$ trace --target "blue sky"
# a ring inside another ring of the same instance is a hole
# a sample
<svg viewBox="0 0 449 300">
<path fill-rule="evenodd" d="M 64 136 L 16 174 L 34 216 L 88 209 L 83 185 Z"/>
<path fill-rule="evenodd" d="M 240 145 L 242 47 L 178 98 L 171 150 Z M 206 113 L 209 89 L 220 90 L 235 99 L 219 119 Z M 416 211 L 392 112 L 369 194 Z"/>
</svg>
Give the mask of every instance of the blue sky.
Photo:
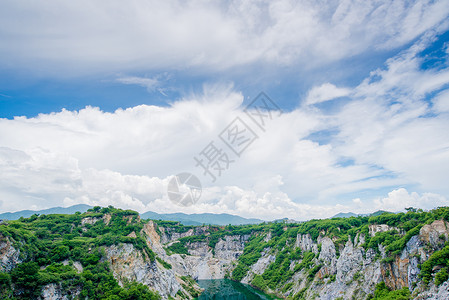
<svg viewBox="0 0 449 300">
<path fill-rule="evenodd" d="M 3 1 L 0 5 L 0 167 L 0 210 L 5 211 L 86 203 L 162 212 L 225 212 L 268 219 L 288 216 L 292 218 L 327 217 L 341 211 L 369 212 L 377 209 L 400 210 L 407 206 L 427 208 L 447 204 L 449 192 L 445 179 L 449 173 L 448 99 L 449 5 L 446 1 L 326 1 L 320 5 L 306 1 L 258 1 L 241 3 L 237 1 L 210 3 L 167 1 L 136 1 L 126 4 L 119 1 L 62 3 L 55 1 L 37 4 L 31 1 Z M 245 117 L 243 109 L 261 91 L 266 92 L 285 112 L 264 131 L 257 132 L 259 139 L 214 183 L 195 166 L 193 158 L 211 141 L 219 141 L 218 135 L 236 116 Z M 186 171 L 196 174 L 204 185 L 202 199 L 193 207 L 178 207 L 167 201 L 166 184 L 173 174 Z"/>
<path fill-rule="evenodd" d="M 0 88 L 2 92 L 1 96 L 1 116 L 10 119 L 16 116 L 34 117 L 40 113 L 48 113 L 59 111 L 63 108 L 70 110 L 79 110 L 89 105 L 99 107 L 103 110 L 111 112 L 119 108 L 125 108 L 143 104 L 163 106 L 192 93 L 201 92 L 204 84 L 218 82 L 224 83 L 232 82 L 237 90 L 241 91 L 247 97 L 253 97 L 263 90 L 276 99 L 283 109 L 291 110 L 298 106 L 299 102 L 304 99 L 309 89 L 318 83 L 331 81 L 337 84 L 345 86 L 356 86 L 374 69 L 382 65 L 388 57 L 400 52 L 405 47 L 400 47 L 393 50 L 385 51 L 379 51 L 370 56 L 363 54 L 342 61 L 338 61 L 318 67 L 312 70 L 300 70 L 301 65 L 287 66 L 257 62 L 224 70 L 176 70 L 172 68 L 157 70 L 137 70 L 129 72 L 127 76 L 147 78 L 159 78 L 163 93 L 158 89 L 147 89 L 139 85 L 128 85 L 117 81 L 121 74 L 119 69 L 116 74 L 108 73 L 61 78 L 57 76 L 42 76 L 21 70 L 13 69 L 2 70 Z"/>
</svg>

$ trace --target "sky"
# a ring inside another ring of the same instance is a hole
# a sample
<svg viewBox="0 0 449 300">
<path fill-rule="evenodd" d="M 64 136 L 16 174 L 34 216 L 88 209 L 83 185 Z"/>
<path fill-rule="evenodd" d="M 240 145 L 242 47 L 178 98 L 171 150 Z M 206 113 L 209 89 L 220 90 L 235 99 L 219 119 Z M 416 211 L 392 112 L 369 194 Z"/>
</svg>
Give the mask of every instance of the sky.
<svg viewBox="0 0 449 300">
<path fill-rule="evenodd" d="M 449 1 L 350 1 L 171 1 L 54 1 L 5 0 L 0 2 L 0 212 L 67 206 L 81 203 L 163 213 L 227 213 L 270 220 L 287 217 L 298 220 L 330 217 L 340 212 L 370 213 L 380 209 L 397 212 L 411 206 L 426 209 L 449 204 Z M 167 186 L 172 176 L 184 172 L 191 173 L 201 181 L 202 193 L 197 203 L 187 207 L 177 205 L 168 199 Z M 205 163 L 215 153 L 215 160 L 205 169 L 198 161 Z"/>
</svg>

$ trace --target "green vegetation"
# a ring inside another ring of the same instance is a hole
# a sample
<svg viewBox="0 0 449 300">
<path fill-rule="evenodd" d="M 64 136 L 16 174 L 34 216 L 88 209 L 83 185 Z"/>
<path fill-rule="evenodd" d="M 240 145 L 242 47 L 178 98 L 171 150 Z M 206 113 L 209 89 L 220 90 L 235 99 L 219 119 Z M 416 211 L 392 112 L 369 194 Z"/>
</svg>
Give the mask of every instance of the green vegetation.
<svg viewBox="0 0 449 300">
<path fill-rule="evenodd" d="M 256 275 L 252 281 L 251 284 L 255 287 L 263 291 L 267 289 L 267 285 L 266 285 L 265 281 L 261 275 Z"/>
<path fill-rule="evenodd" d="M 184 243 L 178 241 L 178 242 L 173 243 L 173 244 L 166 248 L 165 249 L 168 255 L 175 254 L 173 253 L 189 255 L 188 249 L 186 248 Z"/>
<path fill-rule="evenodd" d="M 179 254 L 189 255 L 188 248 L 187 250 L 189 244 L 198 242 L 207 243 L 214 254 L 216 244 L 218 243 L 220 239 L 225 239 L 226 236 L 246 235 L 250 235 L 258 231 L 262 231 L 264 227 L 260 225 L 247 225 L 235 226 L 231 225 L 225 226 L 206 226 L 205 234 L 188 236 L 183 237 L 177 240 L 176 242 L 165 248 L 168 255 Z M 169 232 L 176 232 L 181 233 L 196 227 L 190 226 L 184 226 L 178 222 L 168 221 L 154 221 L 160 226 L 175 226 L 173 227 L 168 227 L 165 229 Z"/>
<path fill-rule="evenodd" d="M 382 282 L 378 284 L 377 283 L 374 295 L 369 295 L 367 299 L 380 300 L 407 300 L 411 299 L 410 293 L 409 289 L 405 287 L 405 288 L 398 290 L 391 291 L 385 284 L 386 283 Z"/>
<path fill-rule="evenodd" d="M 311 261 L 315 258 L 315 254 L 312 252 L 305 252 L 302 260 L 301 263 L 297 264 L 294 269 L 295 272 L 299 271 L 303 269 L 308 269 L 313 265 L 313 261 Z"/>
<path fill-rule="evenodd" d="M 253 232 L 245 247 L 243 254 L 238 258 L 237 265 L 231 275 L 231 279 L 239 281 L 245 277 L 253 264 L 260 258 L 263 252 L 276 256 L 275 261 L 270 264 L 263 274 L 255 276 L 252 281 L 252 285 L 264 291 L 273 290 L 284 290 L 287 283 L 294 273 L 302 271 L 306 272 L 308 281 L 312 281 L 321 268 L 321 264 L 318 260 L 318 255 L 311 252 L 301 253 L 300 249 L 294 247 L 295 241 L 298 234 L 309 234 L 316 243 L 320 234 L 333 238 L 338 257 L 340 247 L 344 247 L 349 238 L 353 239 L 359 234 L 363 234 L 365 238 L 363 246 L 366 249 L 371 248 L 379 252 L 378 245 L 385 246 L 387 257 L 381 262 L 386 263 L 392 263 L 396 256 L 400 254 L 411 237 L 418 234 L 422 226 L 440 219 L 449 221 L 449 207 L 441 207 L 428 212 L 411 208 L 405 213 L 381 213 L 377 215 L 368 217 L 360 217 L 338 218 L 322 220 L 313 220 L 301 223 L 269 223 L 247 226 L 247 230 Z M 449 266 L 449 248 L 445 248 L 435 253 L 421 268 L 424 280 L 428 282 L 433 277 L 432 268 L 437 265 L 447 268 Z M 386 224 L 394 228 L 385 232 L 378 232 L 372 238 L 369 233 L 370 224 Z M 443 282 L 446 277 L 446 268 L 438 277 L 438 283 Z M 358 272 L 352 280 L 360 280 L 362 276 Z M 331 275 L 329 281 L 335 281 L 335 275 Z M 272 239 L 265 239 L 270 232 Z M 298 293 L 295 297 L 301 297 L 302 293 Z M 293 270 L 289 267 L 294 263 Z M 318 253 L 322 250 L 319 246 Z"/>
<path fill-rule="evenodd" d="M 421 271 L 420 276 L 425 283 L 429 283 L 432 279 L 433 271 L 435 266 L 440 266 L 449 267 L 449 244 L 442 249 L 433 253 L 428 260 L 424 262 L 421 266 Z M 443 274 L 438 275 L 438 285 L 445 280 L 441 281 L 447 274 L 446 269 Z"/>
<path fill-rule="evenodd" d="M 43 286 L 54 283 L 61 287 L 69 297 L 79 290 L 81 297 L 87 297 L 91 299 L 158 299 L 161 298 L 144 285 L 133 282 L 128 283 L 121 287 L 113 276 L 105 255 L 104 246 L 116 245 L 122 243 L 129 243 L 144 253 L 144 259 L 152 262 L 156 258 L 155 254 L 147 245 L 145 239 L 140 233 L 143 227 L 143 222 L 139 221 L 138 213 L 133 211 L 116 209 L 112 207 L 103 208 L 95 207 L 82 214 L 78 213 L 71 215 L 34 215 L 29 218 L 23 218 L 0 225 L 0 239 L 9 238 L 14 247 L 20 250 L 21 259 L 25 262 L 18 265 L 9 273 L 0 273 L 1 298 L 27 299 L 39 297 Z M 80 262 L 84 269 L 80 274 L 75 268 L 72 262 Z M 13 294 L 12 283 L 15 291 L 21 291 L 21 294 Z M 160 260 L 166 268 L 169 264 Z"/>
<path fill-rule="evenodd" d="M 321 269 L 322 265 L 320 264 L 321 265 L 317 265 L 313 267 L 313 268 L 308 271 L 308 275 L 307 278 L 309 281 L 312 281 L 314 278 L 316 274 Z"/>
<path fill-rule="evenodd" d="M 95 207 L 84 213 L 76 213 L 72 215 L 36 215 L 14 221 L 8 221 L 0 226 L 0 239 L 8 238 L 15 248 L 19 249 L 23 263 L 8 273 L 0 273 L 0 299 L 14 297 L 12 285 L 23 291 L 19 298 L 35 298 L 45 284 L 54 283 L 60 285 L 68 295 L 73 295 L 77 290 L 81 290 L 81 296 L 96 299 L 155 299 L 159 297 L 143 286 L 130 282 L 120 287 L 109 269 L 104 249 L 108 246 L 126 243 L 131 244 L 143 254 L 143 258 L 148 262 L 158 261 L 165 269 L 172 269 L 171 265 L 156 255 L 148 246 L 142 231 L 146 221 L 140 220 L 137 212 L 109 207 L 105 208 Z M 239 281 L 246 276 L 253 265 L 263 256 L 270 259 L 270 263 L 263 273 L 254 277 L 250 284 L 265 292 L 281 291 L 288 292 L 293 286 L 291 279 L 295 273 L 301 272 L 307 287 L 290 297 L 297 299 L 304 297 L 313 280 L 317 285 L 336 281 L 336 276 L 332 274 L 321 276 L 322 263 L 319 259 L 322 244 L 318 244 L 318 251 L 301 251 L 295 244 L 298 235 L 310 234 L 315 244 L 321 234 L 333 239 L 338 254 L 350 238 L 352 242 L 357 235 L 363 234 L 365 241 L 357 240 L 366 249 L 371 248 L 379 252 L 379 245 L 385 247 L 387 257 L 381 261 L 385 264 L 392 263 L 412 237 L 418 234 L 423 225 L 442 219 L 449 222 L 449 208 L 443 207 L 427 212 L 409 208 L 406 213 L 381 213 L 375 216 L 363 217 L 336 218 L 323 220 L 314 220 L 298 223 L 277 222 L 237 226 L 185 226 L 177 222 L 156 220 L 156 231 L 160 234 L 164 232 L 168 235 L 175 233 L 180 234 L 193 229 L 198 235 L 185 236 L 165 247 L 167 254 L 189 255 L 189 249 L 193 243 L 204 243 L 213 253 L 218 242 L 228 236 L 238 236 L 240 242 L 246 243 L 243 252 L 235 263 L 235 268 L 227 274 L 231 279 Z M 437 286 L 448 279 L 449 257 L 449 243 L 440 250 L 435 252 L 420 266 L 422 282 L 429 283 L 434 279 Z M 379 284 L 371 299 L 410 299 L 408 290 L 391 291 L 383 284 Z M 388 224 L 392 230 L 369 235 L 369 226 L 373 224 Z M 186 277 L 183 284 L 184 289 L 192 295 L 197 295 L 190 278 Z M 362 281 L 363 277 L 361 273 L 356 273 L 351 281 Z M 83 266 L 83 272 L 77 271 L 75 261 Z M 441 236 L 441 246 L 447 237 Z M 179 297 L 187 297 L 184 293 L 180 292 Z M 143 296 L 136 297 L 136 293 Z"/>
<path fill-rule="evenodd" d="M 177 221 L 154 220 L 153 220 L 158 226 L 166 228 L 169 230 L 168 233 L 174 233 L 172 232 L 178 233 L 182 233 L 186 232 L 191 229 L 193 229 L 196 227 L 194 226 L 188 226 L 184 225 Z"/>
<path fill-rule="evenodd" d="M 165 261 L 159 257 L 156 257 L 156 260 L 163 265 L 164 268 L 168 269 L 172 269 L 172 265 Z"/>
<path fill-rule="evenodd" d="M 294 300 L 305 299 L 305 294 L 308 288 L 309 287 L 306 287 L 302 289 L 297 293 L 293 296 L 293 298 Z"/>
<path fill-rule="evenodd" d="M 195 283 L 194 279 L 189 276 L 181 276 L 181 279 L 185 282 L 181 284 L 185 290 L 189 292 L 191 296 L 195 298 L 199 296 L 201 292 L 193 288 L 196 282 Z"/>
<path fill-rule="evenodd" d="M 446 268 L 443 268 L 436 274 L 435 279 L 435 284 L 438 286 L 442 284 L 444 282 L 449 279 L 449 276 Z"/>
</svg>

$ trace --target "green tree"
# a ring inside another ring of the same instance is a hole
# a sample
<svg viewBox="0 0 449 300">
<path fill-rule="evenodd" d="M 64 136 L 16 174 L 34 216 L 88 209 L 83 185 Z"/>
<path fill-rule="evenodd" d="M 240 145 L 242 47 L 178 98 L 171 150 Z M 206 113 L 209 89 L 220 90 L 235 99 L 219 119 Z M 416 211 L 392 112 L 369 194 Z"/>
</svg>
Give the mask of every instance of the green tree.
<svg viewBox="0 0 449 300">
<path fill-rule="evenodd" d="M 24 291 L 23 295 L 29 297 L 36 296 L 35 294 L 40 286 L 39 283 L 39 278 L 38 274 L 39 268 L 38 264 L 35 262 L 26 262 L 15 266 L 17 267 L 12 270 L 11 275 L 12 281 L 16 286 L 20 288 Z"/>
</svg>

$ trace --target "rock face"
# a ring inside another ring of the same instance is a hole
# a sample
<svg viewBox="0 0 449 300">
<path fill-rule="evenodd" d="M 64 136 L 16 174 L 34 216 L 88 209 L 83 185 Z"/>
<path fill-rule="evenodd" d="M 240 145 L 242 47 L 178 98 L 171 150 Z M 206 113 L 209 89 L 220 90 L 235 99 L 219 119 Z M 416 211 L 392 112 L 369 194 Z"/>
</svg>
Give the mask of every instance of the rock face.
<svg viewBox="0 0 449 300">
<path fill-rule="evenodd" d="M 264 272 L 268 267 L 268 266 L 276 260 L 276 256 L 271 254 L 269 254 L 271 249 L 267 248 L 262 251 L 261 256 L 256 263 L 251 266 L 251 269 L 249 273 L 243 278 L 241 282 L 247 284 L 251 282 L 255 275 L 260 275 L 264 273 Z"/>
<path fill-rule="evenodd" d="M 47 285 L 42 288 L 42 291 L 40 299 L 45 300 L 67 300 L 72 299 L 79 295 L 80 291 L 78 290 L 72 291 L 71 295 L 69 297 L 68 295 L 68 291 L 64 290 L 62 286 L 60 284 L 56 284 L 52 283 Z"/>
<path fill-rule="evenodd" d="M 418 267 L 418 259 L 417 255 L 422 255 L 426 256 L 424 248 L 424 244 L 422 240 L 417 236 L 413 236 L 407 243 L 400 256 L 396 257 L 393 262 L 389 264 L 385 264 L 384 269 L 384 273 L 391 275 L 389 276 L 385 276 L 385 281 L 387 285 L 391 288 L 398 289 L 405 287 L 410 287 L 418 281 L 419 268 Z"/>
<path fill-rule="evenodd" d="M 229 261 L 233 261 L 237 259 L 243 252 L 245 244 L 249 237 L 250 236 L 225 236 L 225 239 L 220 239 L 218 243 L 216 244 L 215 249 L 215 257 L 221 260 Z"/>
<path fill-rule="evenodd" d="M 141 252 L 136 250 L 132 244 L 122 244 L 118 246 L 114 245 L 106 248 L 106 255 L 109 261 L 115 278 L 122 284 L 124 280 L 130 280 L 145 284 L 156 291 L 158 291 L 163 298 L 174 297 L 181 288 L 173 272 L 164 268 L 155 261 L 152 262 L 143 256 Z"/>
<path fill-rule="evenodd" d="M 449 299 L 449 281 L 436 288 L 432 282 L 429 287 L 421 285 L 419 276 L 420 270 L 418 265 L 428 259 L 431 253 L 436 250 L 441 249 L 448 238 L 449 230 L 448 222 L 438 220 L 430 224 L 423 226 L 418 235 L 411 237 L 400 254 L 394 257 L 392 261 L 383 261 L 382 258 L 386 258 L 385 248 L 379 244 L 380 259 L 373 249 L 366 249 L 362 247 L 365 240 L 363 236 L 358 234 L 354 240 L 350 237 L 340 252 L 341 256 L 337 257 L 334 243 L 330 238 L 320 236 L 316 242 L 321 245 L 321 252 L 315 261 L 315 265 L 321 264 L 322 266 L 316 276 L 322 282 L 313 281 L 305 294 L 305 299 L 334 299 L 340 297 L 344 299 L 364 299 L 368 294 L 372 293 L 375 287 L 379 282 L 384 281 L 389 288 L 394 289 L 409 288 L 413 293 L 413 299 Z M 296 293 L 305 287 L 307 274 L 304 270 L 293 276 L 293 290 L 283 294 L 287 296 Z M 304 251 L 314 251 L 314 243 L 305 235 L 298 235 L 296 245 Z M 385 226 L 378 225 L 370 226 L 370 235 L 380 232 L 396 229 L 387 225 L 381 224 Z M 335 281 L 328 280 L 331 275 L 335 275 Z"/>
<path fill-rule="evenodd" d="M 303 234 L 305 235 L 298 234 L 297 237 L 296 241 L 295 246 L 300 248 L 303 252 L 307 251 L 311 251 L 315 253 L 315 255 L 318 251 L 318 248 L 316 243 L 314 243 L 310 235 L 311 234 Z"/>
<path fill-rule="evenodd" d="M 347 242 L 338 249 L 332 239 L 321 233 L 315 242 L 309 234 L 298 234 L 293 246 L 300 248 L 303 253 L 309 251 L 317 254 L 313 260 L 314 266 L 321 266 L 315 276 L 318 280 L 308 281 L 308 270 L 302 270 L 295 273 L 291 279 L 292 289 L 285 291 L 278 290 L 272 291 L 287 296 L 292 296 L 307 287 L 306 298 L 333 299 L 340 297 L 347 299 L 363 299 L 375 289 L 376 284 L 384 281 L 389 288 L 396 289 L 407 287 L 413 290 L 419 281 L 419 264 L 426 260 L 430 255 L 426 247 L 441 248 L 448 237 L 448 224 L 443 221 L 436 221 L 431 224 L 423 226 L 419 234 L 410 238 L 400 255 L 395 256 L 393 260 L 381 260 L 387 257 L 385 247 L 381 245 L 376 249 L 364 249 L 365 236 L 359 232 L 355 237 L 349 236 Z M 239 256 L 243 253 L 246 242 L 251 236 L 226 236 L 217 242 L 214 249 L 210 249 L 207 242 L 199 242 L 185 243 L 190 255 L 183 255 L 175 254 L 168 256 L 162 248 L 177 239 L 186 236 L 196 235 L 196 233 L 205 234 L 203 229 L 195 230 L 191 229 L 183 233 L 174 233 L 160 227 L 161 236 L 158 235 L 155 224 L 149 222 L 144 229 L 146 234 L 149 238 L 153 250 L 161 257 L 172 265 L 175 273 L 182 275 L 189 275 L 196 279 L 220 279 L 231 273 Z M 262 251 L 261 256 L 250 268 L 248 272 L 241 281 L 250 284 L 256 275 L 261 275 L 276 259 L 276 255 L 268 248 Z M 368 233 L 371 237 L 381 232 L 396 230 L 401 234 L 399 229 L 383 224 L 371 224 Z M 432 299 L 437 299 L 446 295 L 443 287 L 433 289 Z M 267 243 L 271 238 L 271 232 L 267 232 L 263 240 Z M 291 261 L 290 270 L 294 269 L 295 264 L 300 262 Z M 418 289 L 415 294 L 419 293 Z"/>
<path fill-rule="evenodd" d="M 156 227 L 157 229 L 157 225 L 152 221 L 149 221 L 149 222 L 145 224 L 142 230 L 142 231 L 145 235 L 146 236 L 149 247 L 159 255 L 165 255 L 165 252 L 162 246 L 161 241 L 161 237 L 157 232 Z"/>
<path fill-rule="evenodd" d="M 164 244 L 168 245 L 183 237 L 195 235 L 207 235 L 208 226 L 197 227 L 181 233 L 175 232 L 171 229 L 158 227 L 154 222 L 150 221 L 144 226 L 143 231 L 147 238 L 148 243 L 151 249 L 161 258 L 172 265 L 173 271 L 181 276 L 190 276 L 197 280 L 222 279 L 233 270 L 234 263 L 243 252 L 246 243 L 251 235 L 231 235 L 220 238 L 213 249 L 209 247 L 208 242 L 192 242 L 185 245 L 190 255 L 184 255 L 176 254 L 168 255 L 164 249 Z"/>
<path fill-rule="evenodd" d="M 220 239 L 217 243 L 213 252 L 206 242 L 202 242 L 188 243 L 186 246 L 188 249 L 190 255 L 186 256 L 182 256 L 178 254 L 172 255 L 164 258 L 172 265 L 176 272 L 182 275 L 188 275 L 198 280 L 216 279 L 220 279 L 224 278 L 226 274 L 230 272 L 233 266 L 232 263 L 237 260 L 239 256 L 243 253 L 244 245 L 249 236 L 225 236 L 224 239 Z"/>
<path fill-rule="evenodd" d="M 386 224 L 373 224 L 369 225 L 369 233 L 371 237 L 374 237 L 376 233 L 380 232 L 384 232 L 392 230 L 397 230 L 395 231 L 401 232 L 401 230 L 395 227 L 392 227 Z"/>
<path fill-rule="evenodd" d="M 352 280 L 355 273 L 359 271 L 363 265 L 363 250 L 360 248 L 354 248 L 352 240 L 350 236 L 346 244 L 344 249 L 337 261 L 336 267 L 337 269 L 337 279 L 341 282 L 346 282 Z"/>
<path fill-rule="evenodd" d="M 426 261 L 434 251 L 442 248 L 449 239 L 449 224 L 441 219 L 422 227 L 418 234 L 409 238 L 403 249 L 395 255 L 387 254 L 387 247 L 380 244 L 374 249 L 366 248 L 365 240 L 382 232 L 399 229 L 383 224 L 370 224 L 367 231 L 356 233 L 355 237 L 347 235 L 347 241 L 338 243 L 322 232 L 315 241 L 310 234 L 299 234 L 290 236 L 285 245 L 269 243 L 273 239 L 271 231 L 264 231 L 252 234 L 266 234 L 259 238 L 267 243 L 255 262 L 247 267 L 247 271 L 241 282 L 251 284 L 256 275 L 262 275 L 276 260 L 276 256 L 287 247 L 298 247 L 288 262 L 292 276 L 279 286 L 270 291 L 284 297 L 293 296 L 300 292 L 307 299 L 364 299 L 374 291 L 376 284 L 383 282 L 391 289 L 408 288 L 413 294 L 413 299 L 449 299 L 449 282 L 444 283 L 437 288 L 432 281 L 427 287 L 423 285 L 419 276 L 420 272 L 419 265 Z M 179 228 L 163 228 L 149 220 L 140 232 L 132 232 L 128 237 L 144 236 L 148 247 L 158 256 L 152 262 L 145 250 L 137 250 L 130 242 L 105 247 L 105 260 L 109 262 L 113 275 L 122 286 L 126 281 L 135 281 L 146 285 L 161 295 L 163 299 L 189 297 L 193 295 L 191 288 L 186 286 L 186 275 L 196 279 L 221 279 L 232 273 L 238 259 L 242 254 L 251 235 L 225 235 L 216 240 L 204 240 L 195 238 L 181 241 L 190 254 L 174 254 L 168 255 L 165 248 L 183 237 L 209 235 L 209 228 L 205 226 L 190 228 L 184 232 L 178 232 Z M 9 271 L 21 262 L 19 251 L 13 247 L 8 238 L 0 236 L 0 271 Z M 67 293 L 59 284 L 49 284 L 42 289 L 41 299 L 68 299 Z M 301 262 L 300 253 L 308 252 L 307 264 L 312 264 L 302 269 L 296 268 Z M 92 224 L 102 219 L 84 218 L 82 225 Z M 79 273 L 84 269 L 79 262 L 74 262 L 74 266 Z M 105 224 L 110 222 L 111 216 L 102 218 Z M 200 287 L 193 285 L 193 289 L 198 291 Z M 170 268 L 160 260 L 170 263 Z M 127 222 L 131 222 L 133 218 L 126 218 Z M 77 291 L 70 291 L 74 296 Z"/>
<path fill-rule="evenodd" d="M 437 248 L 441 248 L 444 244 L 444 242 L 448 240 L 448 225 L 449 225 L 446 221 L 442 220 L 437 220 L 430 224 L 424 225 L 421 229 L 419 234 L 419 238 L 425 243 L 429 243 L 432 247 Z"/>
<path fill-rule="evenodd" d="M 16 265 L 22 262 L 20 258 L 20 251 L 14 248 L 11 244 L 8 238 L 7 238 L 2 235 L 0 235 L 0 271 L 7 272 L 11 271 Z"/>
<path fill-rule="evenodd" d="M 430 289 L 422 292 L 418 294 L 413 298 L 415 299 L 422 300 L 426 299 L 427 300 L 445 300 L 449 299 L 449 282 L 447 281 L 443 283 L 438 287 L 434 285 L 432 285 Z"/>
<path fill-rule="evenodd" d="M 324 267 L 327 269 L 323 270 L 326 274 L 334 274 L 336 271 L 337 259 L 335 246 L 331 239 L 327 237 L 322 238 L 321 236 L 318 241 L 319 244 L 321 244 L 321 251 L 319 255 L 319 260 L 322 260 L 324 263 Z"/>
<path fill-rule="evenodd" d="M 48 300 L 69 299 L 64 294 L 64 297 L 56 284 L 49 284 L 45 286 L 44 286 L 42 290 L 42 294 L 41 296 L 43 300 Z"/>
<path fill-rule="evenodd" d="M 339 256 L 337 257 L 334 243 L 330 238 L 326 237 L 317 239 L 321 246 L 321 251 L 318 260 L 322 262 L 323 266 L 317 276 L 323 280 L 327 280 L 327 284 L 323 285 L 319 285 L 314 282 L 312 290 L 315 290 L 321 299 L 333 299 L 341 297 L 346 299 L 354 297 L 358 299 L 363 298 L 362 295 L 369 293 L 382 278 L 380 267 L 380 263 L 373 260 L 376 253 L 372 250 L 365 251 L 361 246 L 360 239 L 358 236 L 353 240 L 350 236 Z M 332 282 L 324 278 L 330 275 L 335 276 L 335 281 Z M 362 280 L 364 285 L 359 285 Z M 300 278 L 304 278 L 303 274 Z"/>
<path fill-rule="evenodd" d="M 168 228 L 160 227 L 159 229 L 161 232 L 160 241 L 163 245 L 164 244 L 175 241 L 183 237 L 186 237 L 196 235 L 196 236 L 201 235 L 208 235 L 207 228 L 208 230 L 209 226 L 199 226 L 201 227 L 196 227 L 180 233 L 175 231 L 177 230 L 172 228 Z"/>
<path fill-rule="evenodd" d="M 100 218 L 88 217 L 81 219 L 81 225 L 83 226 L 87 224 L 91 225 L 96 223 L 96 222 L 100 220 Z"/>
<path fill-rule="evenodd" d="M 158 228 L 154 222 L 150 221 L 144 226 L 143 231 L 147 237 L 147 241 L 151 249 L 160 257 L 172 265 L 173 271 L 181 276 L 190 276 L 195 279 L 223 279 L 231 264 L 243 252 L 244 244 L 244 237 L 225 237 L 225 239 L 220 239 L 216 245 L 214 251 L 209 247 L 207 242 L 201 242 L 189 243 L 186 245 L 190 255 L 183 255 L 175 254 L 168 256 L 163 247 L 164 242 L 169 244 L 175 241 L 177 237 L 191 236 L 195 233 L 201 235 L 205 234 L 206 226 L 199 227 L 194 229 L 190 229 L 186 232 L 173 234 L 172 230 L 165 228 Z"/>
</svg>

